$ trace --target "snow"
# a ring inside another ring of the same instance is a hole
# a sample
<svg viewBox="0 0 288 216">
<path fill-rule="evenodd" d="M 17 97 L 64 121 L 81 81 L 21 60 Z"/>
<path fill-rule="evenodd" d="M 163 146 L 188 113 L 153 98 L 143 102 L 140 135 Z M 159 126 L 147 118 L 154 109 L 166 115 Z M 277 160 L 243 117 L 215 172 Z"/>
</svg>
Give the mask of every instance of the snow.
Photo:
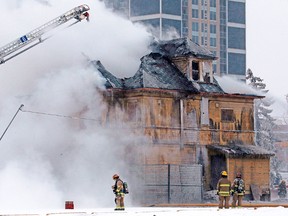
<svg viewBox="0 0 288 216">
<path fill-rule="evenodd" d="M 140 208 L 134 207 L 128 208 L 124 211 L 115 211 L 110 208 L 84 209 L 63 210 L 31 211 L 22 212 L 8 211 L 4 212 L 0 211 L 0 215 L 11 216 L 15 216 L 17 213 L 17 216 L 33 216 L 49 215 L 58 216 L 64 215 L 67 216 L 71 215 L 74 216 L 78 216 L 95 215 L 99 216 L 106 215 L 123 215 L 128 216 L 132 215 L 143 216 L 180 216 L 193 216 L 191 215 L 212 216 L 210 215 L 217 216 L 225 215 L 234 216 L 245 216 L 249 215 L 258 216 L 268 216 L 275 215 L 279 216 L 288 214 L 288 208 L 280 207 L 266 207 L 250 208 L 220 209 L 220 210 L 216 207 L 153 207 L 144 207 Z"/>
</svg>

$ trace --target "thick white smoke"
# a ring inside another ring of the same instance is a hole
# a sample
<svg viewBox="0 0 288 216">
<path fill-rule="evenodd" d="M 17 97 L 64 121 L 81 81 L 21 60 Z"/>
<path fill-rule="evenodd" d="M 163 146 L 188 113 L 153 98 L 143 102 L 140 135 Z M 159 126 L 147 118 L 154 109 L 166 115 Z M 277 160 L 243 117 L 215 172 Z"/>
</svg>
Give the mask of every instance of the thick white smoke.
<svg viewBox="0 0 288 216">
<path fill-rule="evenodd" d="M 69 28 L 60 27 L 47 41 L 16 57 L 0 66 L 0 133 L 2 134 L 21 104 L 25 105 L 19 112 L 0 142 L 0 197 L 1 209 L 27 209 L 64 208 L 65 200 L 73 200 L 76 208 L 86 208 L 114 206 L 114 200 L 111 188 L 113 182 L 111 177 L 116 172 L 120 174 L 126 174 L 123 158 L 129 157 L 123 153 L 128 150 L 126 144 L 136 139 L 128 134 L 123 135 L 123 131 L 98 126 L 102 110 L 106 109 L 95 88 L 102 88 L 105 81 L 96 71 L 85 67 L 83 53 L 93 59 L 99 59 L 107 69 L 119 77 L 130 76 L 136 72 L 140 62 L 140 57 L 147 53 L 146 49 L 150 36 L 143 28 L 113 14 L 99 1 L 77 0 L 10 0 L 1 3 L 0 16 L 2 30 L 0 35 L 1 47 L 67 11 L 82 4 L 90 5 L 90 22 L 83 21 Z"/>
</svg>

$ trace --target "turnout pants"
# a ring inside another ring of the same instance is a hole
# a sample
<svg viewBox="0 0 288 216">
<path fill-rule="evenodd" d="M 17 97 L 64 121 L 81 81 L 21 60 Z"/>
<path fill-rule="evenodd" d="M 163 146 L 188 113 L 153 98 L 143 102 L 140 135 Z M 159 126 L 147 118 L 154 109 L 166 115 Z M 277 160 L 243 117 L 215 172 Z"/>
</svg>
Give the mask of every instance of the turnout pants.
<svg viewBox="0 0 288 216">
<path fill-rule="evenodd" d="M 236 207 L 238 203 L 239 208 L 241 206 L 242 206 L 243 195 L 239 195 L 236 193 L 235 192 L 233 196 L 232 207 Z"/>
<path fill-rule="evenodd" d="M 229 204 L 230 196 L 219 196 L 219 208 L 223 209 L 221 208 L 224 208 L 222 207 L 229 208 Z"/>
<path fill-rule="evenodd" d="M 117 194 L 115 198 L 116 208 L 115 210 L 124 210 L 125 206 L 124 205 L 124 194 Z"/>
</svg>

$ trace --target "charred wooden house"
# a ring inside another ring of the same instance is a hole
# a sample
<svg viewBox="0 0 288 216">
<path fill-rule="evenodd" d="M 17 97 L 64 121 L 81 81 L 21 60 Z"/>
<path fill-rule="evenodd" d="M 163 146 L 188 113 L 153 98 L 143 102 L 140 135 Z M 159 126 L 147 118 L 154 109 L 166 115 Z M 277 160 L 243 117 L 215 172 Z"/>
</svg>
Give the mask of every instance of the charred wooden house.
<svg viewBox="0 0 288 216">
<path fill-rule="evenodd" d="M 148 176 L 153 166 L 160 165 L 171 165 L 169 172 L 171 176 L 169 188 L 161 189 L 163 176 L 167 176 L 166 170 L 160 169 L 151 175 L 152 180 L 146 179 L 144 183 L 153 182 L 154 186 L 147 190 L 154 195 L 154 202 L 192 202 L 203 197 L 202 190 L 193 189 L 189 190 L 184 186 L 193 185 L 189 180 L 196 182 L 206 191 L 215 190 L 218 179 L 222 170 L 227 170 L 229 179 L 233 180 L 237 172 L 241 172 L 246 182 L 247 197 L 257 199 L 269 197 L 269 188 L 270 158 L 273 154 L 254 145 L 254 100 L 261 97 L 256 95 L 225 92 L 213 74 L 212 63 L 216 58 L 211 52 L 186 38 L 180 38 L 167 41 L 154 42 L 151 46 L 153 52 L 141 58 L 141 65 L 133 77 L 120 79 L 109 73 L 99 61 L 92 61 L 92 63 L 107 81 L 106 84 L 105 99 L 108 105 L 108 110 L 104 114 L 106 120 L 116 117 L 119 110 L 124 111 L 125 120 L 133 125 L 135 134 L 144 134 L 147 138 L 140 146 L 137 158 L 138 162 L 146 167 L 143 172 Z M 168 199 L 160 197 L 168 192 Z M 179 173 L 173 177 L 171 173 Z"/>
</svg>

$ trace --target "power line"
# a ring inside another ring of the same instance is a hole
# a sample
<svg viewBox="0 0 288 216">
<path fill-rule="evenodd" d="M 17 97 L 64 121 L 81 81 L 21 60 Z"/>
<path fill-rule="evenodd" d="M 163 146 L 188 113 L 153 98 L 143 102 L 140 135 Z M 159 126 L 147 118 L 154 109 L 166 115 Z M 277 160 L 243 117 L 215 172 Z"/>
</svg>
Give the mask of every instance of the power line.
<svg viewBox="0 0 288 216">
<path fill-rule="evenodd" d="M 72 116 L 60 114 L 57 114 L 42 112 L 27 110 L 25 110 L 21 109 L 22 112 L 32 113 L 33 114 L 44 115 L 58 117 L 63 118 L 67 118 L 75 120 L 81 120 L 94 121 L 98 121 L 99 123 L 99 120 L 90 118 L 87 118 Z"/>
<path fill-rule="evenodd" d="M 75 120 L 95 121 L 100 123 L 100 120 L 95 119 L 91 118 L 87 118 L 72 116 L 60 114 L 51 113 L 34 111 L 28 110 L 24 110 L 21 108 L 25 105 L 23 105 L 18 109 L 21 110 L 23 112 L 25 112 L 40 115 L 52 116 L 62 118 L 67 118 Z M 183 130 L 188 131 L 201 131 L 220 132 L 225 132 L 244 133 L 260 133 L 263 131 L 255 130 L 232 130 L 227 129 L 205 128 L 191 127 L 187 127 Z M 151 129 L 164 129 L 179 130 L 180 128 L 181 127 L 176 127 L 154 126 L 147 126 L 143 128 Z M 284 131 L 281 131 L 282 134 L 288 134 L 288 132 Z M 273 133 L 277 134 L 280 132 L 278 131 L 273 131 Z M 142 129 L 143 127 L 143 126 L 141 127 Z"/>
</svg>

